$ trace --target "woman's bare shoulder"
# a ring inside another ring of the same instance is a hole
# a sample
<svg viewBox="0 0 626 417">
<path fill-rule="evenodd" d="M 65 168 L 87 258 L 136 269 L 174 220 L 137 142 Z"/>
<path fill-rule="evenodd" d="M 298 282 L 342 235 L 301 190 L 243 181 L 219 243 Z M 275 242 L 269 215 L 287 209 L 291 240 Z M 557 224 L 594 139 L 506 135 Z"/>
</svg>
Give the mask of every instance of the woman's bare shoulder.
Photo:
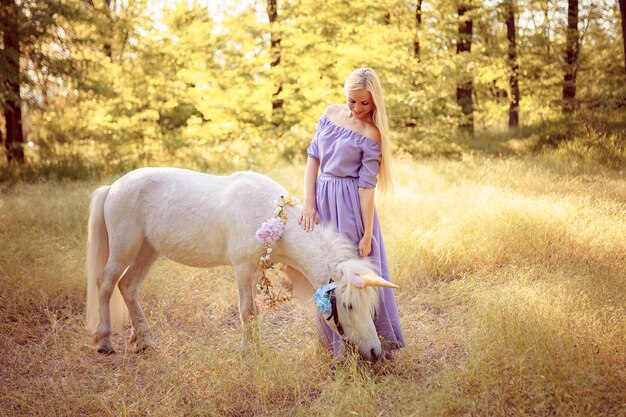
<svg viewBox="0 0 626 417">
<path fill-rule="evenodd" d="M 379 130 L 375 125 L 368 123 L 366 128 L 366 132 L 365 136 L 377 142 L 381 142 L 382 138 Z"/>
</svg>

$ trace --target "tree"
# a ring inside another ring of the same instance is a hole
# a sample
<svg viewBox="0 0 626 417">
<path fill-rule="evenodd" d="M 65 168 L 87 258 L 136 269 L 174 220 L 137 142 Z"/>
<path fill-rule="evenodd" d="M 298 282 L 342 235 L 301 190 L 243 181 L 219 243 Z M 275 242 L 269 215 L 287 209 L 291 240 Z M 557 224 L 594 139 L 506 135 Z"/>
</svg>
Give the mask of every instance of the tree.
<svg viewBox="0 0 626 417">
<path fill-rule="evenodd" d="M 507 29 L 508 51 L 509 77 L 510 98 L 509 113 L 509 128 L 517 127 L 519 123 L 519 109 L 520 95 L 518 83 L 519 69 L 517 56 L 516 41 L 515 6 L 514 0 L 507 0 L 505 4 L 505 17 Z"/>
<path fill-rule="evenodd" d="M 422 24 L 422 4 L 423 0 L 418 0 L 416 5 L 415 14 L 416 26 L 416 30 L 414 38 L 414 53 L 415 57 L 419 62 L 420 56 L 420 32 Z"/>
<path fill-rule="evenodd" d="M 112 41 L 114 29 L 114 25 L 113 10 L 115 6 L 111 4 L 111 0 L 103 0 L 103 5 L 102 12 L 105 16 L 106 23 L 104 25 L 100 25 L 100 29 L 105 32 L 103 46 L 103 52 L 109 59 L 113 60 L 112 49 Z M 89 4 L 93 7 L 95 11 L 100 11 L 94 4 L 93 0 L 87 0 Z"/>
<path fill-rule="evenodd" d="M 472 72 L 466 67 L 461 75 L 461 79 L 456 88 L 457 103 L 461 108 L 462 112 L 465 117 L 461 124 L 461 128 L 473 135 L 474 131 L 473 106 L 472 94 L 473 90 L 472 81 Z M 471 51 L 473 28 L 472 30 L 472 21 L 471 17 L 465 14 L 471 10 L 471 5 L 464 0 L 461 0 L 458 6 L 458 12 L 459 24 L 458 29 L 459 37 L 456 50 L 456 54 L 469 54 Z"/>
<path fill-rule="evenodd" d="M 267 12 L 270 24 L 270 59 L 271 57 L 270 67 L 271 75 L 274 80 L 274 90 L 272 94 L 272 111 L 271 122 L 273 126 L 277 127 L 282 124 L 284 115 L 283 108 L 283 100 L 280 96 L 283 89 L 278 70 L 281 60 L 281 36 L 277 29 L 277 23 L 278 13 L 276 0 L 267 0 Z"/>
<path fill-rule="evenodd" d="M 21 55 L 20 46 L 20 8 L 14 0 L 2 2 L 1 10 L 2 14 L 2 37 L 3 41 L 2 58 L 2 89 L 3 107 L 6 125 L 6 135 L 5 146 L 8 163 L 24 163 L 25 159 L 24 152 L 24 140 L 22 128 L 22 119 L 20 85 L 20 59 Z"/>
<path fill-rule="evenodd" d="M 626 0 L 619 0 L 619 10 L 622 17 L 622 43 L 624 47 L 624 72 L 626 72 Z"/>
<path fill-rule="evenodd" d="M 563 99 L 562 109 L 565 114 L 571 113 L 575 110 L 576 88 L 576 77 L 578 65 L 579 45 L 578 16 L 578 0 L 568 0 L 568 11 L 566 45 L 566 63 L 563 87 L 562 99 Z"/>
<path fill-rule="evenodd" d="M 68 91 L 72 91 L 77 85 L 76 81 L 83 75 L 80 59 L 70 54 L 68 45 L 75 33 L 75 29 L 85 23 L 89 24 L 89 19 L 85 16 L 83 0 L 69 0 L 62 2 L 45 2 L 30 0 L 3 0 L 0 7 L 0 30 L 2 34 L 3 47 L 0 51 L 0 97 L 6 122 L 5 143 L 7 158 L 10 162 L 23 163 L 25 159 L 24 150 L 24 132 L 30 127 L 24 125 L 22 113 L 27 111 L 29 117 L 24 119 L 29 120 L 33 109 L 39 107 L 42 113 L 48 111 L 49 98 L 54 91 L 68 99 Z M 84 38 L 76 42 L 88 43 Z"/>
</svg>

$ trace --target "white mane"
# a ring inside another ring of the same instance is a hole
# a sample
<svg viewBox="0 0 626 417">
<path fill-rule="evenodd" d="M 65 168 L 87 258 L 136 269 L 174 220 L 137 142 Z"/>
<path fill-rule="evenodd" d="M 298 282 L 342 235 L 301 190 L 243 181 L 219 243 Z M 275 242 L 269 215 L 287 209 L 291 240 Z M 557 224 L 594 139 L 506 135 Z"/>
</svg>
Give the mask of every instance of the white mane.
<svg viewBox="0 0 626 417">
<path fill-rule="evenodd" d="M 354 305 L 372 312 L 377 308 L 379 298 L 377 288 L 355 288 L 352 279 L 355 275 L 363 273 L 376 274 L 369 259 L 359 257 L 357 248 L 353 242 L 344 235 L 335 231 L 331 225 L 325 224 L 316 225 L 312 232 L 305 232 L 295 221 L 289 223 L 290 231 L 290 243 L 299 248 L 299 252 L 306 252 L 308 265 L 295 264 L 286 259 L 284 263 L 294 268 L 284 268 L 283 270 L 291 281 L 293 285 L 294 293 L 298 299 L 304 302 L 308 301 L 316 289 L 328 283 L 331 278 L 338 284 L 336 295 L 339 302 Z M 290 210 L 289 218 L 295 218 L 301 208 L 297 207 Z M 307 280 L 302 274 L 307 275 Z M 288 249 L 293 251 L 293 247 Z"/>
</svg>

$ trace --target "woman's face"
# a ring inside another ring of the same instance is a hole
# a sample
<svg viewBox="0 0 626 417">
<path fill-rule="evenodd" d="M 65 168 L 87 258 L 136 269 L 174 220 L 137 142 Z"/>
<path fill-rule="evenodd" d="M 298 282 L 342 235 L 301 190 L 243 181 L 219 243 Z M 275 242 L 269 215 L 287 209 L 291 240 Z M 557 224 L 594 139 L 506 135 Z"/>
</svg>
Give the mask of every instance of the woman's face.
<svg viewBox="0 0 626 417">
<path fill-rule="evenodd" d="M 371 93 L 366 90 L 349 90 L 347 96 L 347 104 L 350 109 L 353 116 L 360 120 L 367 119 L 368 115 L 375 109 Z"/>
</svg>

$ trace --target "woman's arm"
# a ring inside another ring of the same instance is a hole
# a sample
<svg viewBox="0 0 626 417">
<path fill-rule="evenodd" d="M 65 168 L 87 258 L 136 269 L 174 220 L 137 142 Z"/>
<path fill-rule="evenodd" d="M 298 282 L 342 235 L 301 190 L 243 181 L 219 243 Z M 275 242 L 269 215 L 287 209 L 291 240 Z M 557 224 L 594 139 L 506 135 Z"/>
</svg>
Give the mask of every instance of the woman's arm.
<svg viewBox="0 0 626 417">
<path fill-rule="evenodd" d="M 302 226 L 304 230 L 309 231 L 313 230 L 314 224 L 319 222 L 317 214 L 315 210 L 315 192 L 316 182 L 320 165 L 319 159 L 308 157 L 304 177 L 304 200 L 300 216 L 298 223 Z"/>
<path fill-rule="evenodd" d="M 358 189 L 361 208 L 361 213 L 364 225 L 364 235 L 359 244 L 359 254 L 361 257 L 365 257 L 369 255 L 371 251 L 371 245 L 373 232 L 374 214 L 375 205 L 374 202 L 375 188 L 360 188 Z"/>
</svg>

